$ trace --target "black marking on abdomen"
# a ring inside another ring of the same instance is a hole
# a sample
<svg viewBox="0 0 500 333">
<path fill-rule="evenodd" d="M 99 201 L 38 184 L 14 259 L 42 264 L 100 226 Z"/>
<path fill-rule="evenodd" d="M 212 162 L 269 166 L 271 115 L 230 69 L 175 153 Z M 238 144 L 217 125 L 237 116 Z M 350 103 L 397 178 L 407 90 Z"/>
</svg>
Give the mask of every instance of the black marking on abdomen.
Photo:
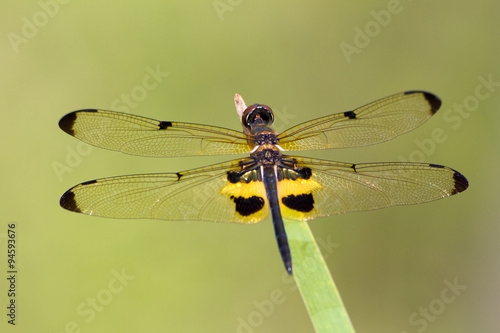
<svg viewBox="0 0 500 333">
<path fill-rule="evenodd" d="M 77 205 L 75 199 L 75 195 L 72 191 L 71 189 L 70 189 L 63 194 L 60 200 L 60 206 L 68 210 L 81 213 L 81 211 Z"/>
<path fill-rule="evenodd" d="M 313 210 L 314 206 L 314 199 L 312 193 L 307 193 L 309 194 L 291 195 L 282 198 L 282 203 L 289 208 L 300 212 L 309 212 Z"/>
<path fill-rule="evenodd" d="M 167 127 L 172 127 L 172 122 L 168 121 L 160 121 L 159 125 L 159 129 L 162 130 L 169 128 Z"/>
<path fill-rule="evenodd" d="M 467 180 L 462 174 L 457 171 L 455 171 L 453 175 L 454 183 L 455 187 L 452 191 L 451 194 L 453 195 L 464 191 L 468 188 L 469 184 Z"/>
<path fill-rule="evenodd" d="M 260 197 L 256 196 L 252 196 L 248 198 L 231 196 L 230 198 L 235 202 L 236 206 L 236 210 L 240 215 L 244 216 L 248 216 L 258 212 L 264 207 L 264 199 Z"/>
<path fill-rule="evenodd" d="M 354 111 L 346 111 L 345 113 L 344 111 L 344 116 L 350 119 L 357 119 L 356 117 L 356 113 L 355 115 Z"/>
</svg>

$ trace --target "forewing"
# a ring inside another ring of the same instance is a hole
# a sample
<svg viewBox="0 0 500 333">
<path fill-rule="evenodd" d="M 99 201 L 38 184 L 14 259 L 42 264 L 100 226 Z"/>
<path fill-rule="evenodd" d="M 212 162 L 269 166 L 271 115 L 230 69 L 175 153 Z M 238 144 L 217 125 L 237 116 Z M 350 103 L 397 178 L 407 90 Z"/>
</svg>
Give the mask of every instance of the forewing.
<svg viewBox="0 0 500 333">
<path fill-rule="evenodd" d="M 293 157 L 297 162 L 297 168 L 304 170 L 311 170 L 303 174 L 310 174 L 309 179 L 299 179 L 294 181 L 297 185 L 291 182 L 291 190 L 280 193 L 283 214 L 285 218 L 305 220 L 323 216 L 378 209 L 393 206 L 423 203 L 447 197 L 464 191 L 468 186 L 468 181 L 462 174 L 450 168 L 440 165 L 420 163 L 379 163 L 351 164 L 312 159 Z M 289 197 L 287 208 L 285 198 L 293 193 L 295 197 Z"/>
<path fill-rule="evenodd" d="M 107 178 L 90 181 L 77 185 L 66 192 L 61 198 L 60 203 L 63 208 L 73 211 L 96 216 L 115 218 L 144 218 L 170 220 L 191 220 L 244 223 L 255 223 L 264 219 L 267 215 L 269 210 L 263 182 L 252 182 L 249 187 L 247 183 L 228 180 L 228 172 L 239 173 L 241 164 L 249 161 L 243 159 L 178 173 L 147 174 L 123 176 Z"/>
<path fill-rule="evenodd" d="M 441 102 L 435 95 L 422 91 L 410 91 L 393 95 L 376 101 L 352 111 L 330 115 L 300 124 L 284 132 L 279 135 L 279 144 L 285 150 L 295 151 L 299 150 L 354 147 L 370 145 L 386 141 L 412 130 L 419 126 L 429 118 L 439 109 Z"/>
<path fill-rule="evenodd" d="M 59 123 L 60 128 L 69 134 L 89 144 L 99 147 L 123 152 L 129 154 L 143 156 L 162 157 L 235 154 L 246 153 L 250 151 L 247 139 L 243 133 L 219 127 L 186 123 L 163 121 L 118 112 L 101 110 L 81 110 L 69 113 L 62 118 Z"/>
</svg>

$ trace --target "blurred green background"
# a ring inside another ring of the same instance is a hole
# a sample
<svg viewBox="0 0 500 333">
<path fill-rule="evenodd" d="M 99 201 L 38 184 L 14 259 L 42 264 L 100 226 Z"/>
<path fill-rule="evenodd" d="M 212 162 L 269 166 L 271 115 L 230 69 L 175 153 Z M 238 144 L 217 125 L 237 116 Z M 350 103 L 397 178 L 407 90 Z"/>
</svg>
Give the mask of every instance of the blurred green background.
<svg viewBox="0 0 500 333">
<path fill-rule="evenodd" d="M 1 315 L 0 332 L 15 331 L 7 322 L 6 237 L 8 223 L 17 223 L 18 267 L 17 332 L 310 332 L 314 331 L 294 282 L 287 277 L 277 249 L 271 221 L 251 226 L 193 222 L 106 219 L 71 213 L 59 207 L 58 201 L 64 191 L 82 181 L 124 174 L 179 171 L 228 160 L 235 157 L 157 159 L 142 158 L 85 146 L 58 129 L 58 120 L 69 111 L 86 108 L 114 109 L 157 119 L 202 123 L 241 129 L 233 105 L 233 93 L 240 92 L 248 104 L 266 103 L 276 111 L 278 131 L 323 115 L 350 110 L 382 97 L 405 90 L 420 89 L 431 91 L 443 100 L 442 109 L 422 127 L 390 142 L 367 148 L 306 152 L 304 156 L 349 162 L 420 160 L 454 167 L 469 179 L 471 188 L 458 196 L 426 204 L 336 216 L 310 221 L 357 332 L 499 332 L 500 231 L 498 201 L 500 74 L 499 57 L 500 3 L 496 1 L 421 1 L 321 2 L 232 0 L 126 4 L 122 2 L 44 0 L 28 2 L 5 1 L 1 7 L 0 91 L 1 147 L 0 295 Z M 433 140 L 435 128 L 445 135 Z"/>
</svg>

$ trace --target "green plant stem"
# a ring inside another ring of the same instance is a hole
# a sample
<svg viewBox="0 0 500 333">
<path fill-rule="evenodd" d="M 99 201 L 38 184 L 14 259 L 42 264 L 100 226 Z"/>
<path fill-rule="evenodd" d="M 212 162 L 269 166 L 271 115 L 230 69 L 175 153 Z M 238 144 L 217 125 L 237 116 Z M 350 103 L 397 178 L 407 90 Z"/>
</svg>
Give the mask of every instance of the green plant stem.
<svg viewBox="0 0 500 333">
<path fill-rule="evenodd" d="M 337 332 L 342 333 L 347 332 L 352 333 L 354 330 L 346 310 L 326 264 L 321 254 L 307 223 L 302 221 L 290 221 L 286 220 L 285 225 L 292 256 L 293 266 L 293 274 L 311 319 L 316 332 Z"/>
</svg>

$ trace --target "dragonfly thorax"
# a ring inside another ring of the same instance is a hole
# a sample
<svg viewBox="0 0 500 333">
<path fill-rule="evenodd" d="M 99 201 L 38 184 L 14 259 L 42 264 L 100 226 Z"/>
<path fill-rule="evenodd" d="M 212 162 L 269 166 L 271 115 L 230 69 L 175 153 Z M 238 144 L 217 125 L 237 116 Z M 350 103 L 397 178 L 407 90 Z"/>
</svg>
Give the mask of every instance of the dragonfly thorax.
<svg viewBox="0 0 500 333">
<path fill-rule="evenodd" d="M 271 131 L 263 131 L 254 136 L 255 137 L 254 142 L 256 146 L 267 145 L 265 144 L 272 145 L 276 145 L 280 142 L 275 132 Z"/>
<path fill-rule="evenodd" d="M 251 153 L 251 157 L 255 159 L 258 162 L 265 165 L 273 164 L 277 164 L 282 160 L 282 156 L 281 152 L 275 145 L 265 144 L 266 145 L 257 146 L 254 152 Z"/>
</svg>

